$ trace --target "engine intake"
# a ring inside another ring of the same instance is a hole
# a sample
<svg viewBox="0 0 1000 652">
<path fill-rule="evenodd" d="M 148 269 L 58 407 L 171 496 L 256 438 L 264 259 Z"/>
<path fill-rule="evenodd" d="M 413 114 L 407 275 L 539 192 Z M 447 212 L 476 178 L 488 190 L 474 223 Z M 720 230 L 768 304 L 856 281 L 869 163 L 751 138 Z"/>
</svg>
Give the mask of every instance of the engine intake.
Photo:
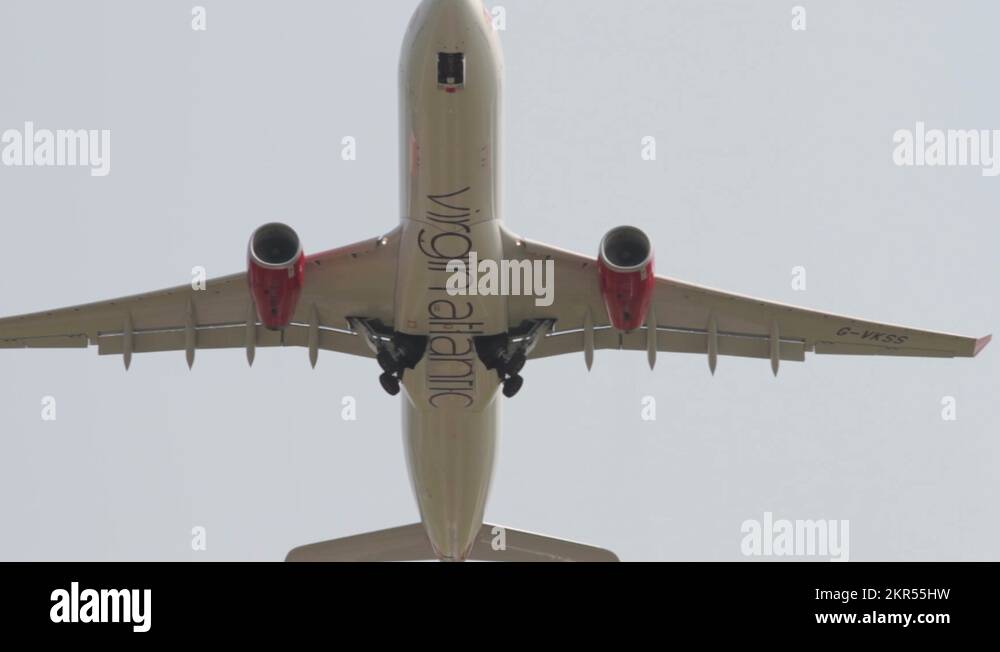
<svg viewBox="0 0 1000 652">
<path fill-rule="evenodd" d="M 258 318 L 265 327 L 272 330 L 281 330 L 291 323 L 299 300 L 304 282 L 305 257 L 299 237 L 291 227 L 277 222 L 259 227 L 251 237 L 248 249 L 248 280 L 251 294 L 255 303 Z"/>
<path fill-rule="evenodd" d="M 652 299 L 655 287 L 654 254 L 651 242 L 644 232 L 634 227 L 625 226 L 614 229 L 607 234 L 601 242 L 598 263 L 601 290 L 611 323 L 619 330 L 629 332 L 641 327 L 645 321 Z"/>
</svg>

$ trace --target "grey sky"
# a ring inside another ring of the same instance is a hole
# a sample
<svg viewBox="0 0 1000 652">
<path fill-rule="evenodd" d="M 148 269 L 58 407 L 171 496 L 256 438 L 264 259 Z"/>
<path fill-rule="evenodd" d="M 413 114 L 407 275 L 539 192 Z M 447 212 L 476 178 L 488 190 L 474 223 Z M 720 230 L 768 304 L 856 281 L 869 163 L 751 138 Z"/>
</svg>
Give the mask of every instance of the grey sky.
<svg viewBox="0 0 1000 652">
<path fill-rule="evenodd" d="M 996 331 L 1000 181 L 972 168 L 895 168 L 891 135 L 920 121 L 944 129 L 1000 129 L 1000 94 L 996 82 L 1000 5 L 990 2 L 808 2 L 807 32 L 791 31 L 792 2 L 506 1 L 506 224 L 520 235 L 591 254 L 605 231 L 624 222 L 643 228 L 656 244 L 658 273 L 722 289 L 866 318 L 977 336 Z M 375 236 L 398 223 L 396 63 L 413 2 L 207 2 L 208 31 L 191 31 L 191 2 L 4 2 L 0 7 L 0 130 L 23 127 L 112 129 L 111 174 L 95 179 L 84 168 L 0 168 L 4 316 L 185 284 L 197 264 L 217 276 L 244 269 L 246 239 L 258 225 L 277 219 L 292 224 L 311 253 Z M 507 404 L 488 521 L 610 547 L 626 560 L 740 560 L 741 522 L 773 512 L 776 518 L 851 520 L 851 560 L 996 560 L 999 445 L 996 423 L 1000 352 L 989 349 L 976 361 L 809 356 L 804 364 L 786 363 L 776 381 L 766 361 L 723 358 L 713 379 L 703 356 L 662 355 L 653 374 L 640 353 L 600 352 L 589 376 L 582 355 L 528 363 L 524 392 Z M 374 362 L 324 353 L 312 372 L 305 350 L 261 350 L 251 371 L 241 351 L 201 352 L 191 373 L 181 353 L 136 356 L 131 369 L 91 351 L 0 351 L 0 560 L 278 560 L 294 545 L 417 521 L 401 445 L 399 402 L 381 392 Z M 358 161 L 342 162 L 339 142 L 348 134 L 358 140 Z M 208 551 L 191 551 L 191 528 L 207 527 Z M 341 421 L 341 398 L 357 398 L 358 421 Z M 642 137 L 656 136 L 658 161 L 640 159 Z M 57 421 L 40 420 L 43 396 L 57 398 Z M 639 418 L 643 396 L 657 399 L 657 421 Z M 808 291 L 792 291 L 792 268 L 806 267 Z M 940 418 L 944 396 L 957 399 L 957 421 Z"/>
</svg>

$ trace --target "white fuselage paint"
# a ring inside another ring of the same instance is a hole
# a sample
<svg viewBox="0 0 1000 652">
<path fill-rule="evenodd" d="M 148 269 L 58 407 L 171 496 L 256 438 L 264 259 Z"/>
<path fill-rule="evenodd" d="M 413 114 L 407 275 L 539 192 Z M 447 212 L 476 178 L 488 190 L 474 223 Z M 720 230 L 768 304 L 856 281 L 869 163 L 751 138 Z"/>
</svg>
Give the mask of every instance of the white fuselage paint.
<svg viewBox="0 0 1000 652">
<path fill-rule="evenodd" d="M 479 259 L 501 260 L 500 126 L 503 65 L 499 40 L 481 0 L 424 0 L 412 18 L 402 49 L 400 73 L 402 234 L 395 299 L 395 329 L 403 333 L 430 337 L 424 359 L 403 377 L 403 427 L 409 472 L 422 519 L 436 554 L 443 559 L 465 559 L 482 525 L 493 470 L 502 398 L 498 373 L 486 369 L 476 354 L 473 337 L 507 332 L 507 299 L 497 296 L 449 296 L 445 289 L 448 277 L 446 262 L 476 253 Z M 465 84 L 451 92 L 438 84 L 438 53 L 465 54 Z"/>
</svg>

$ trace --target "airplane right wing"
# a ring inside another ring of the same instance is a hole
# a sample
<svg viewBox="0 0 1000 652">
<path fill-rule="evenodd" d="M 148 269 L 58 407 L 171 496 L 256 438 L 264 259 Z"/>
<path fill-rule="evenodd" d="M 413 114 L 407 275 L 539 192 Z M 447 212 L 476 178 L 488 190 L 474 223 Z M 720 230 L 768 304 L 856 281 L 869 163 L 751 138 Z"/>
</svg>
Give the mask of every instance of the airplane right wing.
<svg viewBox="0 0 1000 652">
<path fill-rule="evenodd" d="M 535 320 L 553 320 L 548 332 L 535 343 L 528 359 L 584 352 L 590 365 L 593 349 L 612 349 L 646 351 L 652 365 L 657 352 L 677 352 L 706 354 L 714 371 L 716 357 L 722 355 L 770 359 L 776 372 L 779 360 L 804 361 L 806 352 L 821 354 L 938 357 L 974 357 L 989 343 L 992 337 L 974 338 L 876 322 L 777 303 L 711 289 L 658 276 L 645 326 L 625 334 L 612 327 L 600 288 L 597 259 L 505 234 L 505 256 L 514 260 L 553 261 L 555 273 L 553 305 L 539 307 L 532 296 L 511 296 L 508 304 L 512 329 Z"/>
</svg>

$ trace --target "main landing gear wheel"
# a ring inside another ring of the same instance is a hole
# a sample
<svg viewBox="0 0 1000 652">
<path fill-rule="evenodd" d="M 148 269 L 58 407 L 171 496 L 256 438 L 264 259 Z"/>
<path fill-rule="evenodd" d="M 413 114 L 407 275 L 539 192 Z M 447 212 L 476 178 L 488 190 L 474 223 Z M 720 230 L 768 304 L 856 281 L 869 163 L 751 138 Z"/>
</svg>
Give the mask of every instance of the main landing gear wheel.
<svg viewBox="0 0 1000 652">
<path fill-rule="evenodd" d="M 515 374 L 506 379 L 503 384 L 503 394 L 508 398 L 512 398 L 519 392 L 523 385 L 524 381 L 523 377 Z"/>
<path fill-rule="evenodd" d="M 390 373 L 386 372 L 381 375 L 379 379 L 382 388 L 391 396 L 397 396 L 400 392 L 400 380 Z"/>
</svg>

